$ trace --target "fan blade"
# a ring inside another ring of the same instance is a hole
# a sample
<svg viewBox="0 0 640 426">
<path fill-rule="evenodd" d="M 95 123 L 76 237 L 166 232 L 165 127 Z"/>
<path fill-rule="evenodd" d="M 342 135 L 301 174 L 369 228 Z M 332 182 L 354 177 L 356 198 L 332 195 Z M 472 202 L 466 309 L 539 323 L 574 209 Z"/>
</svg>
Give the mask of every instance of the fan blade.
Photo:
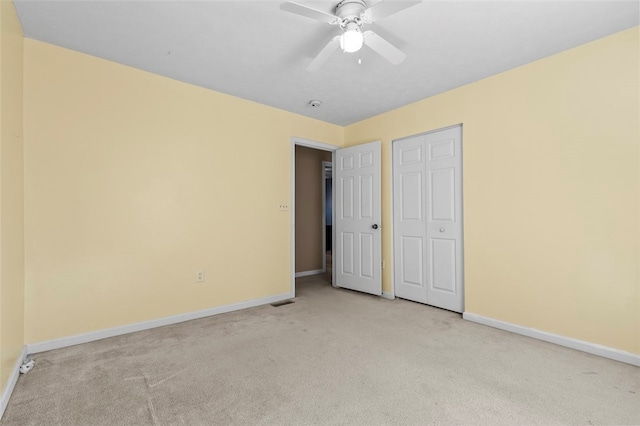
<svg viewBox="0 0 640 426">
<path fill-rule="evenodd" d="M 338 48 L 340 44 L 340 37 L 339 35 L 332 38 L 329 42 L 320 52 L 309 65 L 307 68 L 307 71 L 315 71 L 321 67 Z"/>
<path fill-rule="evenodd" d="M 388 0 L 386 1 L 379 1 L 364 11 L 363 18 L 365 21 L 370 23 L 378 21 L 403 10 L 422 2 L 421 0 L 394 1 Z"/>
<path fill-rule="evenodd" d="M 331 24 L 337 24 L 340 22 L 340 18 L 332 14 L 327 13 L 323 11 L 316 9 L 310 7 L 296 2 L 290 1 L 280 5 L 280 9 L 286 11 Z"/>
<path fill-rule="evenodd" d="M 364 44 L 366 45 L 384 58 L 394 65 L 397 65 L 403 62 L 407 55 L 405 54 L 390 43 L 372 31 L 364 31 Z"/>
</svg>

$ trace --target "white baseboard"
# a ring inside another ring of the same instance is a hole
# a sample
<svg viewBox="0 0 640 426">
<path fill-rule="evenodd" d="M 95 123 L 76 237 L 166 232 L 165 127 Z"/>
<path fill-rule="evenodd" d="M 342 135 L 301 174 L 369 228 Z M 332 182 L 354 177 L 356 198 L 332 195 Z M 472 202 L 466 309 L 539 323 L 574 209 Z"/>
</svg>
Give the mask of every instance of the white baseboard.
<svg viewBox="0 0 640 426">
<path fill-rule="evenodd" d="M 19 376 L 19 368 L 23 363 L 27 356 L 28 351 L 27 346 L 24 346 L 18 359 L 17 359 L 13 369 L 10 374 L 6 384 L 3 389 L 0 400 L 0 420 L 3 415 L 8 404 L 10 398 Z"/>
<path fill-rule="evenodd" d="M 640 366 L 640 355 L 635 354 L 604 346 L 576 339 L 542 331 L 532 328 L 522 326 L 467 312 L 463 312 L 463 319 L 473 322 L 489 326 L 540 340 L 596 355 L 636 366 Z"/>
<path fill-rule="evenodd" d="M 293 298 L 291 292 L 267 297 L 203 310 L 142 322 L 106 329 L 81 334 L 57 339 L 29 344 L 27 346 L 28 354 L 32 354 L 76 345 L 111 337 L 178 323 L 210 316 L 239 310 L 286 300 Z"/>
<path fill-rule="evenodd" d="M 313 270 L 298 272 L 295 273 L 295 278 L 297 278 L 307 276 L 322 274 L 326 272 L 326 270 L 324 269 L 316 269 L 318 270 Z"/>
<path fill-rule="evenodd" d="M 384 299 L 394 300 L 395 298 L 395 297 L 394 293 L 390 292 L 387 292 L 383 291 L 381 295 L 381 297 L 386 298 Z"/>
</svg>

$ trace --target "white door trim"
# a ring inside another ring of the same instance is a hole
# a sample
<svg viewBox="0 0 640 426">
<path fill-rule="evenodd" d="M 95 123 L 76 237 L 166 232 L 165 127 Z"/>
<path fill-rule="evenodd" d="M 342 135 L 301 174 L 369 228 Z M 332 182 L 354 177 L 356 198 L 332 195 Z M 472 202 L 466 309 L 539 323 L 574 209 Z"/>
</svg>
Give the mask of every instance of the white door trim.
<svg viewBox="0 0 640 426">
<path fill-rule="evenodd" d="M 391 153 L 391 198 L 393 201 L 394 179 L 394 169 L 393 144 L 402 140 L 428 134 L 434 133 L 459 127 L 461 128 L 461 143 L 463 148 L 461 151 L 461 174 L 462 198 L 461 203 L 462 219 L 461 224 L 462 258 L 462 280 L 465 282 L 464 272 L 465 274 L 465 256 L 464 243 L 465 239 L 464 234 L 465 223 L 464 216 L 464 133 L 464 126 L 462 122 L 448 126 L 431 130 L 416 134 L 407 136 L 392 140 L 390 147 Z M 395 239 L 395 230 L 392 226 L 391 262 L 393 268 L 395 265 L 395 246 L 393 242 Z M 394 268 L 391 271 L 392 293 L 395 297 L 396 287 Z M 395 223 L 395 210 L 392 204 L 391 213 L 391 224 Z M 464 311 L 464 302 L 466 299 L 466 287 L 463 294 L 463 313 Z"/>
<path fill-rule="evenodd" d="M 391 252 L 391 262 L 385 262 L 382 256 L 382 274 L 384 279 L 384 270 L 388 268 L 390 269 L 391 279 L 391 290 L 388 292 L 382 291 L 382 297 L 393 301 L 396 298 L 395 293 L 395 276 L 394 247 L 393 240 L 395 231 L 393 226 L 394 222 L 393 193 L 393 145 L 394 139 L 388 147 L 388 151 L 391 164 L 391 212 L 391 217 L 388 225 L 391 229 L 391 242 L 390 246 Z"/>
<path fill-rule="evenodd" d="M 340 148 L 339 146 L 315 141 L 299 137 L 291 136 L 290 159 L 290 179 L 291 183 L 290 188 L 290 261 L 290 292 L 291 298 L 295 297 L 295 146 L 297 145 L 332 152 L 332 164 L 334 159 L 336 150 Z M 335 238 L 332 238 L 332 252 L 335 250 L 333 249 Z M 333 277 L 332 282 L 335 282 L 335 277 Z"/>
</svg>

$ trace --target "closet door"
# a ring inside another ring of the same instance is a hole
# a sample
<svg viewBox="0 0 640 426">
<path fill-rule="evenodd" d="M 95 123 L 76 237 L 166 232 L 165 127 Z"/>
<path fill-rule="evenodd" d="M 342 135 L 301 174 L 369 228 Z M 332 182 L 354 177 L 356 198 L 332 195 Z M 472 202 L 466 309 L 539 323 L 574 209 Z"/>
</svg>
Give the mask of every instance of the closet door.
<svg viewBox="0 0 640 426">
<path fill-rule="evenodd" d="M 396 296 L 462 313 L 464 308 L 462 226 L 462 162 L 461 125 L 451 128 L 407 138 L 394 142 L 393 156 L 394 176 L 394 273 Z"/>
<path fill-rule="evenodd" d="M 393 142 L 393 173 L 394 225 L 393 229 L 394 241 L 394 273 L 395 295 L 401 298 L 426 303 L 427 292 L 426 254 L 427 245 L 426 232 L 426 204 L 425 199 L 426 147 L 424 134 Z"/>
</svg>

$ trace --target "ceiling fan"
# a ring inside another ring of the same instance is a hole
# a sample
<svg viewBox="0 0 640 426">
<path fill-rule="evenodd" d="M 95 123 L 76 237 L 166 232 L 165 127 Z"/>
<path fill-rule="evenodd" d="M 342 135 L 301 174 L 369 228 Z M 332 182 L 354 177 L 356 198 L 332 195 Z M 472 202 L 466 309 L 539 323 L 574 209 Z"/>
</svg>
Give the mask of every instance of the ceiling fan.
<svg viewBox="0 0 640 426">
<path fill-rule="evenodd" d="M 391 63 L 396 65 L 404 61 L 406 55 L 386 40 L 371 30 L 362 32 L 362 25 L 373 23 L 421 2 L 421 0 L 395 1 L 389 0 L 371 0 L 367 2 L 363 0 L 340 0 L 335 9 L 335 14 L 328 13 L 297 2 L 291 1 L 281 4 L 280 9 L 330 24 L 340 26 L 343 34 L 334 36 L 307 67 L 307 71 L 314 71 L 321 67 L 339 46 L 345 52 L 349 53 L 358 51 L 364 44 L 373 50 Z"/>
</svg>

